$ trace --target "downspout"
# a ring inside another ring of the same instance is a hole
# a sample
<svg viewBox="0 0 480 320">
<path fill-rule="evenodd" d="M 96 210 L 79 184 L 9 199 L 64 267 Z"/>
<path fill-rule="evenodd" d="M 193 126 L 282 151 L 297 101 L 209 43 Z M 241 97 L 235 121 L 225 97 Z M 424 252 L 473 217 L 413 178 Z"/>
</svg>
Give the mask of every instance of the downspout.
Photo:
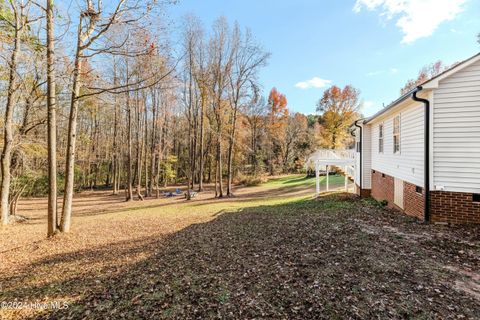
<svg viewBox="0 0 480 320">
<path fill-rule="evenodd" d="M 360 178 L 360 196 L 363 189 L 363 185 L 362 170 L 363 165 L 362 162 L 362 136 L 363 138 L 362 130 L 363 128 L 356 123 L 361 120 L 356 120 L 354 123 L 354 125 L 358 128 L 359 128 L 360 133 L 359 144 L 360 162 L 359 176 Z"/>
<path fill-rule="evenodd" d="M 424 132 L 424 170 L 424 191 L 425 195 L 424 204 L 424 222 L 429 224 L 430 220 L 430 153 L 429 155 L 430 147 L 430 104 L 429 100 L 423 98 L 419 98 L 416 94 L 423 90 L 422 86 L 419 86 L 413 91 L 412 98 L 414 101 L 421 102 L 425 105 Z"/>
</svg>

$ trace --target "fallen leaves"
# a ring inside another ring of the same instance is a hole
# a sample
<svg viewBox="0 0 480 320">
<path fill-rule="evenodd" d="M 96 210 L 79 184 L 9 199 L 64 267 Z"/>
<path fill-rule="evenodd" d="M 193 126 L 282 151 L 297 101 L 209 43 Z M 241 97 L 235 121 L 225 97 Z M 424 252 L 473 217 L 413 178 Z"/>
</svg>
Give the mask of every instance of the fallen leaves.
<svg viewBox="0 0 480 320">
<path fill-rule="evenodd" d="M 84 235 L 71 235 L 64 239 L 55 240 L 55 252 L 48 251 L 42 242 L 36 250 L 34 259 L 0 275 L 3 289 L 0 300 L 54 300 L 69 299 L 70 307 L 64 310 L 1 312 L 2 318 L 96 318 L 100 319 L 179 318 L 425 318 L 476 318 L 480 312 L 480 303 L 472 292 L 478 284 L 480 265 L 480 238 L 478 228 L 458 227 L 453 228 L 421 225 L 398 213 L 378 208 L 358 199 L 333 196 L 318 201 L 299 199 L 268 205 L 247 203 L 239 210 L 228 210 L 214 216 L 209 208 L 190 207 L 182 220 L 172 212 L 159 215 L 138 215 L 134 219 L 126 216 L 113 221 L 93 218 L 80 227 Z M 115 239 L 107 228 L 111 227 L 122 234 Z M 105 233 L 89 231 L 93 226 L 105 229 Z M 243 203 L 240 195 L 229 203 Z M 265 204 L 270 200 L 262 195 Z"/>
</svg>

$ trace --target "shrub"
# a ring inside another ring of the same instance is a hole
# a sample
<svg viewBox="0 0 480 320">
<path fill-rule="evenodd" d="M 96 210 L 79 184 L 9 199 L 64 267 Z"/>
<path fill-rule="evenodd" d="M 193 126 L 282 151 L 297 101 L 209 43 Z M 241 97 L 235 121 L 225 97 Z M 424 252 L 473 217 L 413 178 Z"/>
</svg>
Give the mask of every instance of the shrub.
<svg viewBox="0 0 480 320">
<path fill-rule="evenodd" d="M 368 198 L 366 199 L 362 199 L 362 203 L 363 202 L 368 205 L 371 205 L 377 207 L 384 207 L 388 205 L 388 201 L 387 200 L 383 200 L 379 201 L 373 198 Z"/>
</svg>

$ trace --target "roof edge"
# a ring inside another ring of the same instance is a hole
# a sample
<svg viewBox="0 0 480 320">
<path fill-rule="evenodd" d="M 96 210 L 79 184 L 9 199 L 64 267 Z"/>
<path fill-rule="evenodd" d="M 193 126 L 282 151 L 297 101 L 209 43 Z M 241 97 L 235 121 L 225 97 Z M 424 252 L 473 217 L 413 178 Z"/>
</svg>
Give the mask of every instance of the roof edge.
<svg viewBox="0 0 480 320">
<path fill-rule="evenodd" d="M 414 91 L 418 90 L 418 87 L 414 87 L 416 88 L 412 89 L 391 103 L 386 107 L 376 113 L 372 116 L 364 120 L 364 124 L 367 124 L 380 116 L 394 108 L 394 107 L 408 99 L 410 97 L 411 97 Z"/>
<path fill-rule="evenodd" d="M 366 119 L 363 123 L 367 124 L 392 109 L 396 106 L 404 101 L 412 95 L 415 91 L 423 89 L 427 90 L 430 89 L 434 89 L 438 87 L 438 82 L 453 74 L 474 63 L 480 59 L 480 52 L 462 61 L 457 64 L 434 77 L 426 81 L 412 89 L 408 92 L 401 96 L 386 107 L 376 113 L 372 116 Z"/>
<path fill-rule="evenodd" d="M 461 70 L 476 62 L 480 59 L 480 53 L 478 53 L 462 61 L 448 69 L 442 72 L 436 76 L 422 83 L 421 86 L 427 89 L 437 88 L 440 81 Z"/>
</svg>

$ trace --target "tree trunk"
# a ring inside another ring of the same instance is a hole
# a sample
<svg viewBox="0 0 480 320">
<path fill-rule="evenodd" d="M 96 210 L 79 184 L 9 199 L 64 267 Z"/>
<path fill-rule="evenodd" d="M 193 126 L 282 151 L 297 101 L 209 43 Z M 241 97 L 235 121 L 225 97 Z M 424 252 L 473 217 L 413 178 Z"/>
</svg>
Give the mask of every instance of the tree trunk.
<svg viewBox="0 0 480 320">
<path fill-rule="evenodd" d="M 144 153 L 143 157 L 144 157 L 145 179 L 145 191 L 144 195 L 145 197 L 149 197 L 150 196 L 149 189 L 149 177 L 148 158 L 147 160 L 148 154 L 148 122 L 147 101 L 145 94 L 143 97 L 144 111 L 144 140 L 142 143 L 142 148 Z"/>
<path fill-rule="evenodd" d="M 252 126 L 251 146 L 252 152 L 251 160 L 252 162 L 251 163 L 253 167 L 253 175 L 256 176 L 257 174 L 257 143 L 256 139 L 257 135 L 257 131 L 256 126 L 257 128 L 256 121 Z"/>
<path fill-rule="evenodd" d="M 127 167 L 128 165 L 127 172 L 127 188 L 126 201 L 131 201 L 133 198 L 132 173 L 132 125 L 131 112 L 130 97 L 129 93 L 127 91 L 127 123 L 127 136 L 128 152 Z"/>
<path fill-rule="evenodd" d="M 204 154 L 203 156 L 204 150 L 204 110 L 205 100 L 203 92 L 202 95 L 201 99 L 200 122 L 200 135 L 199 140 L 200 138 L 199 155 L 199 181 L 198 190 L 199 192 L 203 191 L 203 186 L 204 164 Z"/>
<path fill-rule="evenodd" d="M 82 51 L 81 46 L 82 18 L 80 20 L 77 38 L 77 49 L 73 74 L 73 85 L 71 99 L 71 104 L 68 127 L 67 151 L 66 158 L 66 171 L 62 216 L 60 228 L 62 232 L 66 233 L 70 231 L 72 206 L 74 189 L 74 173 L 76 140 L 77 124 L 77 119 L 79 103 L 79 98 L 81 83 L 81 74 L 82 64 L 81 57 Z"/>
<path fill-rule="evenodd" d="M 236 107 L 235 107 L 233 115 L 231 133 L 229 139 L 228 157 L 227 162 L 228 160 L 227 167 L 227 196 L 233 196 L 232 189 L 232 182 L 233 178 L 232 175 L 233 155 L 235 138 L 236 128 L 237 112 L 238 108 Z"/>
<path fill-rule="evenodd" d="M 157 160 L 156 145 L 156 137 L 157 113 L 157 102 L 155 89 L 152 89 L 152 127 L 151 131 L 150 152 L 150 169 L 151 177 L 150 182 L 148 187 L 149 191 L 149 195 L 152 196 L 153 192 L 154 185 L 157 178 L 157 174 L 155 165 Z"/>
<path fill-rule="evenodd" d="M 161 146 L 162 154 L 163 161 L 167 161 L 168 157 L 167 146 L 167 138 L 166 138 L 168 134 L 167 118 L 168 120 L 167 113 L 166 109 L 165 107 L 164 114 L 164 118 L 162 132 Z M 167 187 L 167 181 L 166 174 L 164 171 L 163 180 L 164 187 Z M 159 160 L 159 164 L 160 166 L 160 162 Z"/>
<path fill-rule="evenodd" d="M 115 99 L 114 104 L 114 118 L 113 149 L 112 151 L 113 155 L 112 166 L 113 164 L 113 195 L 116 195 L 118 192 L 118 183 L 119 175 L 117 175 L 117 171 L 119 170 L 118 165 L 118 155 L 117 146 L 118 124 L 118 100 L 116 94 L 114 98 Z M 118 83 L 116 69 L 116 64 L 114 60 L 114 86 L 118 86 Z"/>
<path fill-rule="evenodd" d="M 10 59 L 9 70 L 9 81 L 7 95 L 7 100 L 5 109 L 4 130 L 4 144 L 1 157 L 1 170 L 2 176 L 1 181 L 0 202 L 1 220 L 3 225 L 7 225 L 9 222 L 9 199 L 11 179 L 10 164 L 11 166 L 11 154 L 13 146 L 13 120 L 14 106 L 17 88 L 17 60 L 20 49 L 20 13 L 16 12 L 15 17 L 14 45 Z"/>
<path fill-rule="evenodd" d="M 136 190 L 137 196 L 139 200 L 143 200 L 143 197 L 141 193 L 142 163 L 142 152 L 143 147 L 140 141 L 141 125 L 141 119 L 139 101 L 138 91 L 137 90 L 136 101 L 136 120 L 137 124 L 136 129 L 136 170 L 137 168 L 136 175 L 137 179 L 136 180 Z"/>
<path fill-rule="evenodd" d="M 219 190 L 218 197 L 221 198 L 223 197 L 223 188 L 222 169 L 222 165 L 221 146 L 221 135 L 219 134 L 217 138 L 218 139 L 217 144 L 217 156 L 216 154 L 217 160 L 218 176 L 218 180 Z"/>
<path fill-rule="evenodd" d="M 214 181 L 215 193 L 215 198 L 219 197 L 218 196 L 218 161 L 217 161 L 215 169 L 215 177 Z"/>
<path fill-rule="evenodd" d="M 49 187 L 48 198 L 48 211 L 47 215 L 48 219 L 48 236 L 53 236 L 57 230 L 57 190 L 56 171 L 57 171 L 56 150 L 56 83 L 54 51 L 54 15 L 53 10 L 54 4 L 54 0 L 47 0 L 46 18 L 47 38 L 47 100 L 48 118 L 47 122 L 48 130 L 48 183 Z"/>
<path fill-rule="evenodd" d="M 227 196 L 233 196 L 232 189 L 232 179 L 233 181 L 232 172 L 233 155 L 234 143 L 234 136 L 233 138 L 234 133 L 232 133 L 232 137 L 230 137 L 230 141 L 228 150 L 227 167 Z"/>
</svg>

